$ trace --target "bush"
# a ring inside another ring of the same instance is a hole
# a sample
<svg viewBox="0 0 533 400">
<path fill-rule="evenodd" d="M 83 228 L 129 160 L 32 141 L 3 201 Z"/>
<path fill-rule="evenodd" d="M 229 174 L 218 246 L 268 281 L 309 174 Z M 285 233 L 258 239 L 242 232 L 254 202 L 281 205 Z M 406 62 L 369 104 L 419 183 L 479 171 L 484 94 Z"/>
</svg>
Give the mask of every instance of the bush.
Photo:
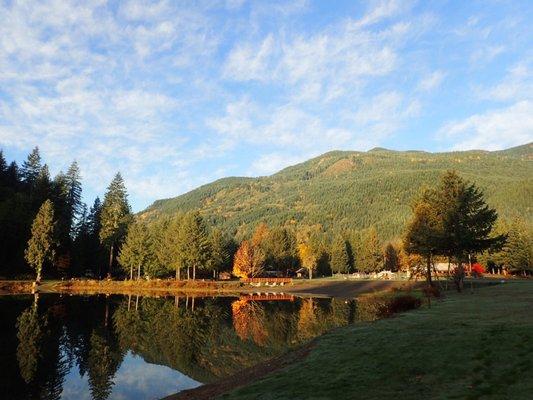
<svg viewBox="0 0 533 400">
<path fill-rule="evenodd" d="M 400 292 L 380 292 L 361 296 L 357 300 L 357 319 L 361 321 L 372 321 L 383 318 L 389 317 L 396 313 L 410 310 L 418 308 L 421 306 L 421 300 L 417 297 L 410 293 Z"/>
</svg>

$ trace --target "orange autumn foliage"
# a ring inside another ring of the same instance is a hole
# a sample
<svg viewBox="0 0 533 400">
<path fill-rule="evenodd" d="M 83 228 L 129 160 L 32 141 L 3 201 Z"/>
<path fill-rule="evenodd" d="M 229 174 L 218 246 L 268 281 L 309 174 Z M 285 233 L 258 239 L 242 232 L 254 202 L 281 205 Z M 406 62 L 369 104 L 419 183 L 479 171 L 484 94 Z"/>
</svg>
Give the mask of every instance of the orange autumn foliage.
<svg viewBox="0 0 533 400">
<path fill-rule="evenodd" d="M 257 277 L 263 270 L 263 265 L 265 258 L 263 251 L 259 247 L 254 245 L 247 240 L 244 240 L 241 244 L 234 257 L 233 269 L 232 274 L 238 277 L 244 278 Z"/>
<path fill-rule="evenodd" d="M 268 336 L 264 329 L 263 322 L 264 316 L 264 309 L 256 303 L 245 300 L 237 300 L 232 303 L 232 307 L 233 323 L 235 331 L 242 340 L 252 339 L 257 345 L 262 346 L 266 344 Z"/>
</svg>

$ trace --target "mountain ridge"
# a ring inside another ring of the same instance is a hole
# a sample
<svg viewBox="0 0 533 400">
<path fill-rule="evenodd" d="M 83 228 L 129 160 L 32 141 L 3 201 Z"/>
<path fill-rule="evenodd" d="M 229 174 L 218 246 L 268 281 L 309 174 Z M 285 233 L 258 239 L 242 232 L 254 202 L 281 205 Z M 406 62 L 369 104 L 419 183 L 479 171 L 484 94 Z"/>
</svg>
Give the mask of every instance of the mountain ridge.
<svg viewBox="0 0 533 400">
<path fill-rule="evenodd" d="M 262 221 L 273 224 L 321 225 L 325 228 L 343 229 L 348 228 L 364 229 L 372 225 L 376 226 L 384 239 L 398 236 L 409 215 L 412 199 L 422 186 L 434 184 L 443 172 L 450 169 L 457 170 L 463 177 L 476 183 L 486 192 L 488 201 L 507 219 L 517 215 L 524 217 L 528 222 L 532 221 L 530 200 L 533 196 L 533 142 L 497 151 L 476 150 L 435 153 L 414 150 L 400 151 L 378 148 L 366 152 L 335 150 L 285 168 L 269 176 L 253 177 L 224 177 L 176 197 L 158 200 L 141 213 L 141 217 L 150 219 L 181 212 L 198 209 L 210 223 L 241 234 L 247 234 L 252 226 Z"/>
</svg>

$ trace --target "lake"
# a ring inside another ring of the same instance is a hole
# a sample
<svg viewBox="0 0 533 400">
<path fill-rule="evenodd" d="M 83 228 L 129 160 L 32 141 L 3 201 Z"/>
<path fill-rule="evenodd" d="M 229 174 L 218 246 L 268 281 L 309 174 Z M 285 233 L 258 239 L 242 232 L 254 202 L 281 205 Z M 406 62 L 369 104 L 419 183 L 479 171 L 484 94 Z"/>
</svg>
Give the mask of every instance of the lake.
<svg viewBox="0 0 533 400">
<path fill-rule="evenodd" d="M 0 334 L 0 392 L 4 398 L 15 399 L 39 398 L 44 399 L 156 399 L 187 389 L 218 380 L 280 354 L 292 347 L 310 340 L 334 327 L 347 325 L 355 320 L 355 302 L 338 299 L 302 298 L 286 295 L 243 295 L 239 297 L 152 297 L 105 295 L 76 296 L 53 294 L 41 294 L 34 296 L 0 296 L 1 327 Z"/>
</svg>

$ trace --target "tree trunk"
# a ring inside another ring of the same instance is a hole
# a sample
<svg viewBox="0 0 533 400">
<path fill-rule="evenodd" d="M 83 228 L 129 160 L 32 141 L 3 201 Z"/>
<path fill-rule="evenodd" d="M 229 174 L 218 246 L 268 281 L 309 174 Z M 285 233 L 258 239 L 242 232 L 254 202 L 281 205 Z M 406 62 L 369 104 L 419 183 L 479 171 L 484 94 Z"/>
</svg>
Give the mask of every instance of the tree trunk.
<svg viewBox="0 0 533 400">
<path fill-rule="evenodd" d="M 431 273 L 431 255 L 428 255 L 426 260 L 427 264 L 426 266 L 427 268 L 427 273 L 426 271 L 427 276 L 426 277 L 428 286 L 432 287 L 433 285 L 433 283 Z"/>
<path fill-rule="evenodd" d="M 111 243 L 110 250 L 109 262 L 108 271 L 108 275 L 110 275 L 112 270 L 113 261 L 114 255 L 114 243 Z"/>
<path fill-rule="evenodd" d="M 193 268 L 193 280 L 195 280 L 196 274 L 196 266 L 194 263 Z"/>
<path fill-rule="evenodd" d="M 312 268 L 309 268 L 309 278 L 311 281 L 312 277 Z"/>
<path fill-rule="evenodd" d="M 139 262 L 138 266 L 137 275 L 137 280 L 140 280 L 141 270 L 141 265 Z"/>
<path fill-rule="evenodd" d="M 216 280 L 216 270 L 213 270 L 213 279 Z"/>
<path fill-rule="evenodd" d="M 39 284 L 40 284 L 41 280 L 41 276 L 42 266 L 40 267 L 38 267 L 37 270 L 36 283 Z"/>
<path fill-rule="evenodd" d="M 464 269 L 462 261 L 460 258 L 458 258 L 457 269 L 455 276 L 455 281 L 456 287 L 458 292 L 462 292 L 463 288 L 464 280 Z"/>
<path fill-rule="evenodd" d="M 130 280 L 133 280 L 133 265 L 130 265 Z"/>
<path fill-rule="evenodd" d="M 180 272 L 181 268 L 180 267 L 176 267 L 176 280 L 178 280 L 179 282 L 180 278 Z"/>
<path fill-rule="evenodd" d="M 191 267 L 187 266 L 187 280 L 190 280 L 190 268 Z"/>
</svg>

